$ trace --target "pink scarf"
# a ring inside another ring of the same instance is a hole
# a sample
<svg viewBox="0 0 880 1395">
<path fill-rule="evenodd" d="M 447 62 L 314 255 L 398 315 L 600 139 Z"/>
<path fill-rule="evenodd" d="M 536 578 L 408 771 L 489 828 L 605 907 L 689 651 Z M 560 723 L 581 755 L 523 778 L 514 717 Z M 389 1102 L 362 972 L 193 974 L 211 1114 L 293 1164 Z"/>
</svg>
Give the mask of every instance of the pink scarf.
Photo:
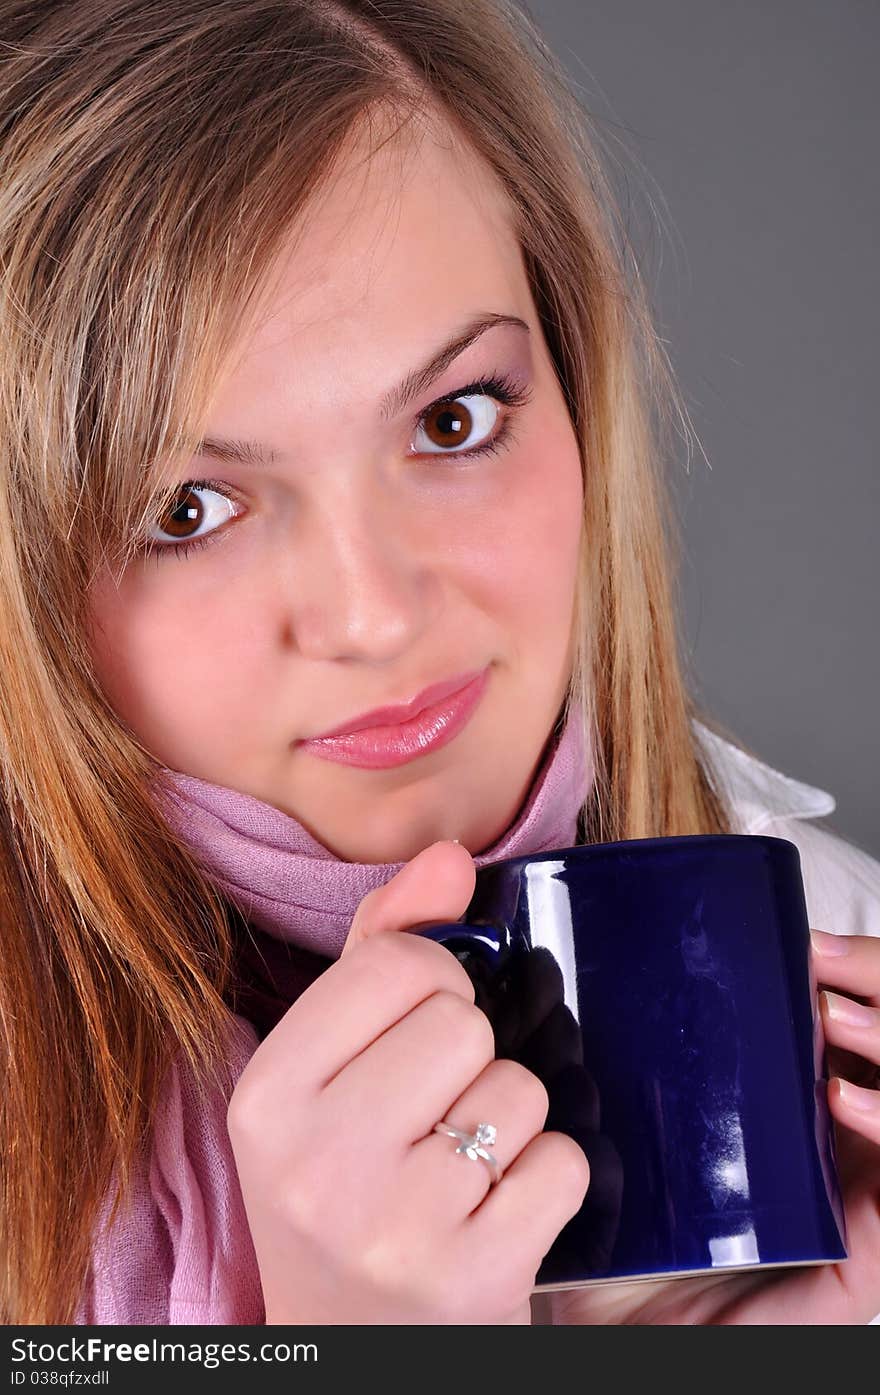
<svg viewBox="0 0 880 1395">
<path fill-rule="evenodd" d="M 357 907 L 367 892 L 389 881 L 405 863 L 365 864 L 342 861 L 319 842 L 293 817 L 252 796 L 166 768 L 162 781 L 169 794 L 167 818 L 185 842 L 195 850 L 214 882 L 250 923 L 269 935 L 335 960 L 340 954 Z M 577 817 L 593 779 L 593 760 L 588 756 L 581 722 L 577 714 L 549 739 L 526 801 L 509 829 L 492 845 L 474 858 L 477 868 L 504 858 L 574 845 L 577 835 Z"/>
</svg>

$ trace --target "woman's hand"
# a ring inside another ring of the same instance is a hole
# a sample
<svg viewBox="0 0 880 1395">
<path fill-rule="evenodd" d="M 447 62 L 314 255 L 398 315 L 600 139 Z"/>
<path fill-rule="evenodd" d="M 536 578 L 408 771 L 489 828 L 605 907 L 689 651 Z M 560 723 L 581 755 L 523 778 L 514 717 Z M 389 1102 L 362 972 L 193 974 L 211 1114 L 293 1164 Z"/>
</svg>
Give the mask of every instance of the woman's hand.
<svg viewBox="0 0 880 1395">
<path fill-rule="evenodd" d="M 579 1145 L 562 1133 L 542 1132 L 548 1109 L 547 1090 L 534 1074 L 511 1060 L 495 1060 L 492 1027 L 474 1003 L 474 986 L 456 958 L 442 944 L 400 931 L 428 920 L 454 920 L 464 913 L 476 883 L 473 860 L 462 846 L 443 841 L 426 848 L 385 885 L 363 897 L 341 956 L 300 996 L 252 1055 L 231 1096 L 227 1121 L 263 1288 L 267 1323 L 397 1324 L 530 1323 L 530 1294 L 540 1262 L 564 1224 L 581 1208 L 590 1171 Z M 493 1187 L 488 1164 L 456 1154 L 456 1140 L 432 1131 L 441 1118 L 471 1132 L 481 1120 L 497 1125 L 498 1143 L 492 1150 L 505 1172 Z"/>
<path fill-rule="evenodd" d="M 837 1156 L 846 1217 L 849 1258 L 840 1263 L 656 1282 L 614 1283 L 550 1296 L 554 1324 L 738 1324 L 793 1325 L 866 1324 L 880 1313 L 880 1091 L 877 1087 L 880 1062 L 880 937 L 826 935 L 813 931 L 813 959 L 820 990 L 820 1006 L 827 1045 L 830 1081 L 828 1092 L 829 1109 L 837 1124 Z"/>
</svg>

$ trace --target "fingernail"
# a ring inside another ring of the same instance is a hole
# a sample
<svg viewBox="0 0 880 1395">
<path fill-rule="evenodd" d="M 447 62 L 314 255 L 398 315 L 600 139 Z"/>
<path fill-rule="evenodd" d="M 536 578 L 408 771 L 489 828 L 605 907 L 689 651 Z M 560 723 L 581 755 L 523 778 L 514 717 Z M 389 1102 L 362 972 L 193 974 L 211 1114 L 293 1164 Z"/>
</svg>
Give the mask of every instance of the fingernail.
<svg viewBox="0 0 880 1395">
<path fill-rule="evenodd" d="M 845 996 L 823 990 L 822 996 L 825 1000 L 828 1013 L 831 1018 L 844 1024 L 856 1027 L 870 1027 L 874 1025 L 875 1015 L 872 1009 Z"/>
<path fill-rule="evenodd" d="M 853 1108 L 863 1112 L 870 1112 L 880 1110 L 880 1092 L 876 1089 L 867 1089 L 837 1077 L 841 1095 L 845 1103 Z"/>
<path fill-rule="evenodd" d="M 812 944 L 818 953 L 830 956 L 839 956 L 847 954 L 849 950 L 848 937 L 844 935 L 832 934 L 811 928 L 810 934 Z"/>
</svg>

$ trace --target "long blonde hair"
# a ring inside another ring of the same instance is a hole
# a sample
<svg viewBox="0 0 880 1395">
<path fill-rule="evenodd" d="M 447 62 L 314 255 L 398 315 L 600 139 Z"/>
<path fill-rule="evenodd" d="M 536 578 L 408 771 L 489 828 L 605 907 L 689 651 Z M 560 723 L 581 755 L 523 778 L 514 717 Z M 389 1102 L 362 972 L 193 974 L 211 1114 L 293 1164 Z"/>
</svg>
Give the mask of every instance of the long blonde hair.
<svg viewBox="0 0 880 1395">
<path fill-rule="evenodd" d="M 149 795 L 157 763 L 106 702 L 89 661 L 87 595 L 97 568 L 107 560 L 123 566 L 168 499 L 167 465 L 194 453 L 217 375 L 279 249 L 354 132 L 383 110 L 403 124 L 432 105 L 480 153 L 507 190 L 537 309 L 582 450 L 585 502 L 574 669 L 567 707 L 584 723 L 598 772 L 581 814 L 585 841 L 730 830 L 729 814 L 700 761 L 690 718 L 696 715 L 677 631 L 677 530 L 660 471 L 670 427 L 685 420 L 590 132 L 590 124 L 534 23 L 510 0 L 31 0 L 5 0 L 0 58 L 0 669 L 0 1013 L 3 1087 L 0 1091 L 0 1318 L 5 1323 L 71 1323 L 84 1284 L 98 1205 L 118 1177 L 117 1203 L 126 1192 L 136 1151 L 145 1146 L 165 1067 L 178 1052 L 204 1089 L 227 1089 L 232 936 L 222 900 L 186 846 L 173 836 Z"/>
</svg>

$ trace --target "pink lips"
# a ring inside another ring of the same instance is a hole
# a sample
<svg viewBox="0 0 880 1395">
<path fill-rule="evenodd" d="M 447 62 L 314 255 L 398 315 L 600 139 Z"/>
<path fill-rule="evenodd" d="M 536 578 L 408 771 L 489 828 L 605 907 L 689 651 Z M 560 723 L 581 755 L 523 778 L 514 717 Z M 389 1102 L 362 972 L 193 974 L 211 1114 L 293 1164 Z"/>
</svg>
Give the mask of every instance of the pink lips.
<svg viewBox="0 0 880 1395">
<path fill-rule="evenodd" d="M 378 709 L 348 724 L 347 731 L 335 730 L 297 744 L 320 758 L 370 769 L 386 768 L 403 764 L 423 754 L 440 749 L 454 739 L 468 722 L 481 699 L 489 678 L 488 666 L 462 685 L 461 678 L 428 688 L 406 708 Z M 415 713 L 404 721 L 398 715 L 414 709 Z"/>
</svg>

